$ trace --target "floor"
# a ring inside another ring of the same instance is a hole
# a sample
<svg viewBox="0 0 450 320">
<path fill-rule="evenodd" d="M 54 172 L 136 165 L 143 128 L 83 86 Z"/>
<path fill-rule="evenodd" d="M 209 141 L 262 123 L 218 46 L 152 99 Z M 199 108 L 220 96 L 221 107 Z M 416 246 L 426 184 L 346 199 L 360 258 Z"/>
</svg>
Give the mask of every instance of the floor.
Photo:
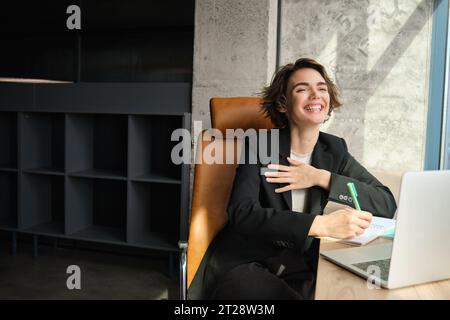
<svg viewBox="0 0 450 320">
<path fill-rule="evenodd" d="M 168 276 L 168 258 L 128 255 L 81 249 L 54 247 L 47 245 L 39 245 L 39 257 L 33 258 L 31 244 L 18 244 L 17 255 L 11 256 L 8 244 L 2 243 L 0 247 L 0 299 L 157 299 L 178 299 L 178 276 Z M 74 272 L 66 273 L 67 268 L 72 265 L 77 265 L 80 269 L 80 289 L 69 290 L 67 286 L 68 278 L 74 279 Z"/>
</svg>

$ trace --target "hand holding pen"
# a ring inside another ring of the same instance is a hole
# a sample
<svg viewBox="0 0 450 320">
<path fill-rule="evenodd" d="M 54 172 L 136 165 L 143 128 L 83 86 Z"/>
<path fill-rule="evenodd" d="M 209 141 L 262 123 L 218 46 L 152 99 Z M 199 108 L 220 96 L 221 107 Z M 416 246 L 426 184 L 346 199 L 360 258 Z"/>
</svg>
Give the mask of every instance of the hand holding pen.
<svg viewBox="0 0 450 320">
<path fill-rule="evenodd" d="M 372 219 L 372 215 L 370 212 L 362 211 L 358 199 L 358 195 L 355 187 L 353 183 L 349 182 L 347 186 L 351 195 L 356 210 L 348 207 L 340 210 L 335 211 L 329 214 L 316 217 L 311 227 L 309 235 L 321 237 L 330 237 L 344 239 L 348 239 L 363 234 L 365 229 L 369 226 Z"/>
</svg>

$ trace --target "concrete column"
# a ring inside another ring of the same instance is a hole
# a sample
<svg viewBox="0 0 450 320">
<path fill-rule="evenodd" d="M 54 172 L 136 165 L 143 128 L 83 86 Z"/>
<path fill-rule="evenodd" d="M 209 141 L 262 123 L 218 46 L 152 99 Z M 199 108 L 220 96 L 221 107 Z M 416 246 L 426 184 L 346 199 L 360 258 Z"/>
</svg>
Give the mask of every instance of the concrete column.
<svg viewBox="0 0 450 320">
<path fill-rule="evenodd" d="M 192 99 L 192 105 L 193 120 L 202 120 L 204 129 L 210 127 L 209 102 L 210 97 L 250 96 L 257 94 L 270 80 L 276 67 L 277 4 L 277 0 L 196 0 L 196 7 L 194 50 L 194 67 Z"/>
</svg>

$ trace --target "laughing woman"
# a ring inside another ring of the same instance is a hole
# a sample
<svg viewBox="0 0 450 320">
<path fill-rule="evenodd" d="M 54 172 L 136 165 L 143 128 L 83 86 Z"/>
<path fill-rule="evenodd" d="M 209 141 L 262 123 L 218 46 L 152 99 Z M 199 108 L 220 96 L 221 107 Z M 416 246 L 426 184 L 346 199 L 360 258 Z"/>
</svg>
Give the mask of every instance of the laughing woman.
<svg viewBox="0 0 450 320">
<path fill-rule="evenodd" d="M 228 223 L 211 244 L 189 290 L 189 298 L 194 299 L 314 299 L 319 246 L 319 237 L 349 238 L 363 233 L 370 223 L 372 214 L 391 218 L 397 208 L 392 193 L 351 156 L 343 139 L 320 131 L 320 127 L 340 105 L 337 88 L 327 74 L 324 67 L 312 59 L 299 59 L 295 63 L 286 65 L 277 71 L 271 83 L 263 92 L 263 110 L 279 131 L 279 164 L 269 164 L 269 170 L 261 172 L 265 164 L 242 164 L 238 167 L 228 208 Z M 347 182 L 354 182 L 359 195 L 361 211 L 348 208 L 335 211 L 327 215 L 322 214 L 328 200 L 352 206 L 351 199 L 347 191 Z M 247 155 L 253 149 L 246 140 L 244 149 Z"/>
</svg>

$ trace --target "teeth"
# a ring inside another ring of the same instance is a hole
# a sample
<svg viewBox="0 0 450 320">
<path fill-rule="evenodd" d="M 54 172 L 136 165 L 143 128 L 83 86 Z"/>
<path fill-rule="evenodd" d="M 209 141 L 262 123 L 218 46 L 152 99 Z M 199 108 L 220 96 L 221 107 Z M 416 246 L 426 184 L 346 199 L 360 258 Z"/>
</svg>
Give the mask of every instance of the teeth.
<svg viewBox="0 0 450 320">
<path fill-rule="evenodd" d="M 321 106 L 319 105 L 315 105 L 313 106 L 307 106 L 303 109 L 305 109 L 309 111 L 319 111 L 321 110 Z"/>
</svg>

